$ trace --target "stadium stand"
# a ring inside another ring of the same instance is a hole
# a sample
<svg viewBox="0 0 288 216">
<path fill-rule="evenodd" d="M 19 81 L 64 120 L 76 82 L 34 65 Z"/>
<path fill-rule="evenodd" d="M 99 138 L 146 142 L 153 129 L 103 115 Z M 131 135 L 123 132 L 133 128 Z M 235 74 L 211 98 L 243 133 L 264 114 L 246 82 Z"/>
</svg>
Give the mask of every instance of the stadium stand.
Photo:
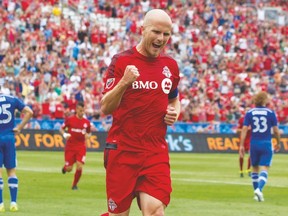
<svg viewBox="0 0 288 216">
<path fill-rule="evenodd" d="M 163 8 L 174 18 L 173 35 L 166 51 L 177 59 L 181 72 L 180 92 L 182 107 L 182 111 L 179 121 L 187 123 L 198 123 L 188 129 L 196 132 L 199 123 L 201 130 L 222 123 L 223 130 L 230 132 L 243 112 L 245 107 L 251 105 L 251 95 L 260 90 L 266 90 L 272 98 L 271 108 L 275 110 L 282 125 L 287 125 L 288 119 L 288 6 L 286 1 L 277 0 L 267 1 L 255 0 L 239 1 L 217 0 L 206 1 L 202 0 L 161 0 L 157 1 L 141 0 L 116 0 L 112 1 L 98 0 L 91 1 L 79 0 L 0 0 L 0 83 L 6 93 L 16 95 L 30 104 L 34 112 L 34 120 L 30 127 L 47 128 L 51 119 L 60 122 L 74 111 L 76 101 L 84 101 L 87 108 L 87 117 L 93 121 L 100 121 L 99 130 L 107 130 L 110 119 L 101 115 L 99 109 L 102 87 L 102 75 L 109 64 L 113 55 L 119 51 L 134 45 L 138 42 L 142 17 L 149 8 Z M 186 130 L 180 123 L 178 130 Z M 226 124 L 233 125 L 226 128 Z M 42 126 L 43 121 L 46 125 Z"/>
</svg>

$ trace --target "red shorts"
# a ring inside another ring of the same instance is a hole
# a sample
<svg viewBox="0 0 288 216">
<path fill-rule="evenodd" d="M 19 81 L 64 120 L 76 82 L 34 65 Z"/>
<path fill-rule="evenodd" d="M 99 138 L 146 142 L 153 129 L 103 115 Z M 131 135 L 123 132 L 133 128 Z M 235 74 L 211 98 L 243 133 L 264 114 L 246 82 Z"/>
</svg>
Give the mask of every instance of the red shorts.
<svg viewBox="0 0 288 216">
<path fill-rule="evenodd" d="M 82 162 L 83 164 L 85 163 L 86 155 L 86 147 L 84 146 L 80 146 L 82 147 L 72 148 L 66 148 L 65 151 L 65 165 L 67 166 L 71 166 L 77 161 Z"/>
<path fill-rule="evenodd" d="M 250 150 L 250 141 L 248 142 L 244 142 L 244 148 L 246 152 L 249 152 Z"/>
<path fill-rule="evenodd" d="M 245 139 L 244 146 L 244 148 L 245 152 L 249 153 L 250 149 L 250 139 L 248 143 Z M 241 143 L 238 143 L 238 148 L 240 144 Z"/>
<path fill-rule="evenodd" d="M 129 209 L 133 199 L 138 196 L 138 192 L 144 192 L 159 200 L 167 206 L 170 201 L 170 195 L 172 191 L 171 183 L 169 159 L 168 152 L 157 153 L 143 152 L 131 152 L 112 149 L 105 149 L 104 156 L 104 165 L 106 169 L 106 187 L 108 211 L 115 214 L 123 212 Z"/>
</svg>

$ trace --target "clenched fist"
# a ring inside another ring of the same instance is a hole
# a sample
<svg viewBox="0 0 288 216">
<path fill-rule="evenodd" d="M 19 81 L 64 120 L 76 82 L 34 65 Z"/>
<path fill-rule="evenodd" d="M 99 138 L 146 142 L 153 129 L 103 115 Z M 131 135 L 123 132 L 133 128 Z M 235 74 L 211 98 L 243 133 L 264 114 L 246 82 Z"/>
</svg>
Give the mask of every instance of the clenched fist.
<svg viewBox="0 0 288 216">
<path fill-rule="evenodd" d="M 168 125 L 170 126 L 171 125 L 177 121 L 177 114 L 178 116 L 176 109 L 174 107 L 170 106 L 169 105 L 166 111 L 166 114 L 164 118 L 164 122 Z"/>
<path fill-rule="evenodd" d="M 127 85 L 129 85 L 133 83 L 140 75 L 140 74 L 136 66 L 132 65 L 127 65 L 125 71 L 124 70 L 124 75 L 122 79 L 122 80 L 126 82 Z"/>
</svg>

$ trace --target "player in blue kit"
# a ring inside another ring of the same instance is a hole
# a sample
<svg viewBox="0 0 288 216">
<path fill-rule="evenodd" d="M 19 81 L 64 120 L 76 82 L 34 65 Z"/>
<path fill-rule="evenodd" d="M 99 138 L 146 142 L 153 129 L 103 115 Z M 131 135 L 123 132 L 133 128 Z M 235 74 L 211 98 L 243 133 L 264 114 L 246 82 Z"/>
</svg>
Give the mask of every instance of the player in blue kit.
<svg viewBox="0 0 288 216">
<path fill-rule="evenodd" d="M 33 112 L 30 107 L 26 105 L 19 99 L 13 96 L 1 94 L 1 85 L 0 87 L 0 212 L 4 212 L 5 210 L 3 199 L 3 190 L 4 184 L 2 176 L 2 170 L 3 164 L 6 169 L 8 177 L 8 184 L 10 192 L 11 201 L 10 206 L 10 211 L 18 211 L 17 201 L 18 185 L 18 179 L 16 175 L 16 159 L 15 134 L 20 132 L 33 115 Z M 20 111 L 23 115 L 22 120 L 19 124 L 15 126 L 15 115 L 14 117 L 15 110 Z"/>
<path fill-rule="evenodd" d="M 280 147 L 280 134 L 277 120 L 276 115 L 274 111 L 266 107 L 266 105 L 268 102 L 268 94 L 265 92 L 260 92 L 255 96 L 254 101 L 256 107 L 249 110 L 245 115 L 243 126 L 240 139 L 240 143 L 239 152 L 242 156 L 245 154 L 244 143 L 246 135 L 247 135 L 248 127 L 251 126 L 251 134 L 250 153 L 252 169 L 251 177 L 254 190 L 254 199 L 260 202 L 264 201 L 264 197 L 262 191 L 267 181 L 268 175 L 268 169 L 271 165 L 273 154 L 273 148 L 271 140 L 272 139 L 271 128 L 275 137 L 276 137 L 277 143 L 275 146 L 275 152 L 279 151 Z"/>
</svg>

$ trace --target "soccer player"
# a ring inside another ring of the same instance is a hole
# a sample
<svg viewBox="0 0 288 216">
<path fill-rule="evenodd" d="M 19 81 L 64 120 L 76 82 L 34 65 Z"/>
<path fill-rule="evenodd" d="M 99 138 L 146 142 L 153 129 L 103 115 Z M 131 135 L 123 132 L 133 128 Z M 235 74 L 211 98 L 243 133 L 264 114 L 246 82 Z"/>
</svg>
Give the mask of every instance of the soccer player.
<svg viewBox="0 0 288 216">
<path fill-rule="evenodd" d="M 246 172 L 247 172 L 249 176 L 251 176 L 251 172 L 250 168 L 251 166 L 250 153 L 249 155 L 250 147 L 251 133 L 251 129 L 249 126 L 248 129 L 247 134 L 245 138 L 244 145 L 245 153 L 248 153 L 247 164 L 247 168 Z M 239 159 L 240 177 L 242 178 L 244 177 L 244 173 L 243 169 L 244 163 L 244 155 L 242 156 L 239 151 Z M 244 114 L 238 121 L 238 126 L 237 131 L 241 136 L 241 132 L 243 127 L 244 118 Z M 250 108 L 245 109 L 248 111 L 249 109 Z"/>
<path fill-rule="evenodd" d="M 269 99 L 267 93 L 262 91 L 255 95 L 254 102 L 256 107 L 249 110 L 246 114 L 244 119 L 243 128 L 241 134 L 239 151 L 241 156 L 244 156 L 245 151 L 244 144 L 245 139 L 247 135 L 248 127 L 251 126 L 251 133 L 250 154 L 252 167 L 252 171 L 251 175 L 254 192 L 254 199 L 260 202 L 264 201 L 263 189 L 267 181 L 268 175 L 268 170 L 271 164 L 273 155 L 273 148 L 271 140 L 272 138 L 271 129 L 272 129 L 277 141 L 275 148 L 276 152 L 280 150 L 280 135 L 276 115 L 274 111 L 266 107 Z"/>
<path fill-rule="evenodd" d="M 5 210 L 3 199 L 3 192 L 4 184 L 2 176 L 2 170 L 3 164 L 6 170 L 8 177 L 8 184 L 10 192 L 11 203 L 10 204 L 10 211 L 18 211 L 17 201 L 18 189 L 18 179 L 16 175 L 16 153 L 15 138 L 15 134 L 20 133 L 23 128 L 29 121 L 33 115 L 33 111 L 30 107 L 23 103 L 23 101 L 16 97 L 10 95 L 6 95 L 1 93 L 1 85 L 0 88 L 0 167 L 1 165 L 0 172 L 0 212 L 4 212 Z M 23 116 L 21 122 L 15 126 L 15 116 L 14 114 L 17 109 L 21 114 Z"/>
<path fill-rule="evenodd" d="M 84 103 L 78 102 L 76 106 L 76 111 L 75 115 L 67 118 L 60 128 L 60 132 L 66 140 L 65 153 L 65 164 L 62 169 L 62 173 L 70 172 L 73 170 L 73 166 L 76 162 L 76 170 L 74 175 L 74 179 L 72 185 L 72 190 L 77 190 L 78 186 L 77 185 L 81 177 L 82 173 L 83 165 L 85 164 L 86 154 L 86 140 L 90 137 L 91 125 L 90 121 L 84 117 Z"/>
<path fill-rule="evenodd" d="M 180 103 L 178 94 L 179 70 L 176 61 L 162 52 L 171 35 L 172 27 L 172 22 L 167 13 L 159 9 L 153 9 L 146 13 L 141 29 L 142 39 L 136 46 L 114 56 L 106 72 L 104 80 L 105 85 L 101 102 L 101 110 L 105 115 L 112 114 L 113 122 L 108 134 L 104 156 L 104 165 L 106 169 L 106 187 L 108 211 L 110 216 L 128 216 L 131 204 L 134 198 L 137 197 L 138 205 L 144 215 L 164 215 L 164 210 L 170 202 L 170 195 L 172 190 L 171 183 L 168 147 L 165 137 L 167 126 L 176 122 L 180 112 Z"/>
</svg>

